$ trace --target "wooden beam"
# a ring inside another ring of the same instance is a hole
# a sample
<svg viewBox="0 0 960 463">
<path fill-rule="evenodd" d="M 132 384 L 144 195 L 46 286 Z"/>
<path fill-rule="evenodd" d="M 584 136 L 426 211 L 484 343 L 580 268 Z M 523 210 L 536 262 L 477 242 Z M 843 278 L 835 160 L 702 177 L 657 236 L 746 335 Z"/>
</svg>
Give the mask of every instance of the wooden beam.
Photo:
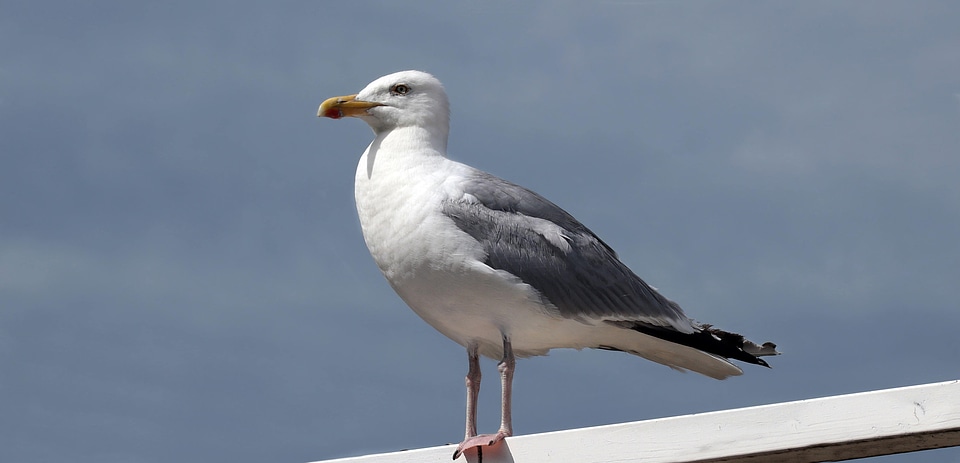
<svg viewBox="0 0 960 463">
<path fill-rule="evenodd" d="M 837 461 L 954 446 L 960 445 L 960 380 L 813 399 L 738 409 L 603 426 L 512 437 L 499 445 L 482 448 L 482 457 L 473 449 L 457 461 L 496 463 L 548 462 L 555 463 L 627 462 L 648 463 L 756 463 L 773 461 L 791 463 Z M 318 463 L 429 463 L 450 462 L 455 445 L 333 460 Z"/>
</svg>

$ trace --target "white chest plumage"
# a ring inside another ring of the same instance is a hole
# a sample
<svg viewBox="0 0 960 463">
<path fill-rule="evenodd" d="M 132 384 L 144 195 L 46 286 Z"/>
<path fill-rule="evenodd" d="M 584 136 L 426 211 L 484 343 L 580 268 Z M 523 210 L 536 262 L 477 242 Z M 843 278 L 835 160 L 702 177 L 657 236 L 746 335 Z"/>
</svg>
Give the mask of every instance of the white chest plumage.
<svg viewBox="0 0 960 463">
<path fill-rule="evenodd" d="M 503 335 L 533 332 L 538 335 L 516 336 L 521 356 L 546 353 L 541 338 L 555 317 L 544 317 L 546 310 L 533 290 L 513 275 L 489 267 L 483 263 L 485 252 L 480 244 L 459 229 L 441 211 L 441 201 L 464 196 L 458 189 L 458 179 L 470 168 L 437 155 L 411 152 L 385 151 L 382 146 L 377 149 L 368 148 L 358 163 L 355 182 L 356 203 L 365 241 L 375 262 L 401 298 L 422 318 L 446 336 L 463 345 L 477 344 L 482 354 L 496 357 L 500 355 Z"/>
<path fill-rule="evenodd" d="M 449 161 L 437 155 L 367 149 L 358 165 L 355 182 L 355 196 L 358 213 L 365 240 L 374 259 L 392 285 L 397 285 L 425 270 L 451 264 L 449 260 L 441 258 L 444 254 L 466 251 L 450 247 L 461 242 L 445 235 L 460 232 L 449 226 L 438 226 L 434 222 L 447 220 L 438 213 L 443 195 L 445 176 L 441 174 Z"/>
</svg>

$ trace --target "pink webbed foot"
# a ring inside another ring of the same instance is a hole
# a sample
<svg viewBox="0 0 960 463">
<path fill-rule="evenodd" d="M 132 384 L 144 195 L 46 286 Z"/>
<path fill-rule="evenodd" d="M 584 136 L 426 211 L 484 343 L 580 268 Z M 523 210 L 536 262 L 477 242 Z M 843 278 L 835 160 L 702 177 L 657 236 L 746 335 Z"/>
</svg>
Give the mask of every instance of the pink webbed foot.
<svg viewBox="0 0 960 463">
<path fill-rule="evenodd" d="M 493 446 L 507 437 L 510 437 L 510 433 L 501 430 L 496 434 L 483 434 L 467 438 L 462 442 L 459 445 L 453 455 L 453 459 L 456 460 L 465 450 L 476 447 L 489 446 Z"/>
</svg>

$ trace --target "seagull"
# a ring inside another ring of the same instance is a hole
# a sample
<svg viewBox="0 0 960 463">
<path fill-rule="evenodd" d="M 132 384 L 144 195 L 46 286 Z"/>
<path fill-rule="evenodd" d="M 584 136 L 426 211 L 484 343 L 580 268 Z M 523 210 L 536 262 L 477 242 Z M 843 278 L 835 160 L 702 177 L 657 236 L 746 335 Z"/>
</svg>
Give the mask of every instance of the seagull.
<svg viewBox="0 0 960 463">
<path fill-rule="evenodd" d="M 402 71 L 378 78 L 354 95 L 329 98 L 319 106 L 318 118 L 359 117 L 373 129 L 375 137 L 360 157 L 355 178 L 355 199 L 363 236 L 372 257 L 396 293 L 424 321 L 466 349 L 468 359 L 465 437 L 452 455 L 455 460 L 467 449 L 495 444 L 513 435 L 511 412 L 512 382 L 517 358 L 545 355 L 553 348 L 590 348 L 627 352 L 681 371 L 692 371 L 717 379 L 743 374 L 729 359 L 770 367 L 760 356 L 779 354 L 774 343 L 755 344 L 742 336 L 693 321 L 678 304 L 665 297 L 622 264 L 614 250 L 574 217 L 544 197 L 528 189 L 448 158 L 449 106 L 445 89 L 436 77 L 421 71 Z M 497 359 L 501 383 L 501 426 L 495 434 L 478 435 L 476 421 L 480 379 L 479 356 Z"/>
</svg>

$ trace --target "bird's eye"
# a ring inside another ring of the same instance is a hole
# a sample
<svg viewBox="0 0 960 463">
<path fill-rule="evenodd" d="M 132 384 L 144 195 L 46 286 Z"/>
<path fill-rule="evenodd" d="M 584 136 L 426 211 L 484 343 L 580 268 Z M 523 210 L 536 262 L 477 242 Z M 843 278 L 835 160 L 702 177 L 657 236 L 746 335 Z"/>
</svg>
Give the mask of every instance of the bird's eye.
<svg viewBox="0 0 960 463">
<path fill-rule="evenodd" d="M 395 95 L 404 95 L 408 93 L 410 89 L 407 85 L 403 84 L 395 84 L 390 88 L 390 92 Z"/>
</svg>

